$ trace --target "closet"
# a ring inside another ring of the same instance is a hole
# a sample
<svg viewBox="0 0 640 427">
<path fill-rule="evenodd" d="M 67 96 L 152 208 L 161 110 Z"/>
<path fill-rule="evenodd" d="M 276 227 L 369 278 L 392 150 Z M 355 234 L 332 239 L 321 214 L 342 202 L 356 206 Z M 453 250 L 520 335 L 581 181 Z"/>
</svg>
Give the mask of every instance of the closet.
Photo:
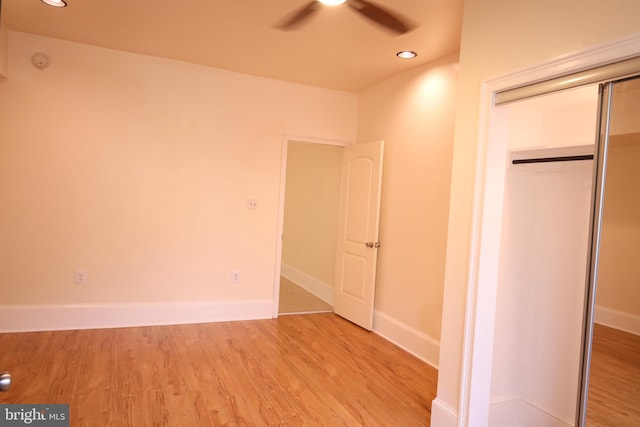
<svg viewBox="0 0 640 427">
<path fill-rule="evenodd" d="M 640 412 L 636 403 L 640 397 L 637 385 L 640 381 L 640 270 L 636 266 L 640 261 L 640 162 L 640 79 L 627 78 L 523 99 L 496 107 L 508 120 L 508 130 L 505 134 L 507 151 L 497 281 L 489 412 L 489 426 L 640 426 Z"/>
<path fill-rule="evenodd" d="M 598 90 L 596 85 L 525 100 L 503 106 L 509 116 L 508 153 L 506 168 L 503 219 L 498 281 L 491 392 L 490 426 L 571 426 L 575 417 L 577 386 L 579 380 L 584 298 L 585 291 L 593 168 L 594 141 L 596 136 Z"/>
</svg>

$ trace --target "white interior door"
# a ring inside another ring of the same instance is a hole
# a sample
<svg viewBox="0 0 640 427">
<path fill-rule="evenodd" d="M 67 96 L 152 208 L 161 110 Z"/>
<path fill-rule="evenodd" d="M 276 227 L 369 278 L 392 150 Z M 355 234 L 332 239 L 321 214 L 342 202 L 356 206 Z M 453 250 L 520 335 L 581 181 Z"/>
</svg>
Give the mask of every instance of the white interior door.
<svg viewBox="0 0 640 427">
<path fill-rule="evenodd" d="M 337 244 L 334 301 L 334 309 L 335 313 L 368 330 L 372 329 L 377 256 L 379 244 L 378 240 L 383 152 L 383 141 L 369 142 L 345 147 L 342 168 L 341 195 Z"/>
</svg>

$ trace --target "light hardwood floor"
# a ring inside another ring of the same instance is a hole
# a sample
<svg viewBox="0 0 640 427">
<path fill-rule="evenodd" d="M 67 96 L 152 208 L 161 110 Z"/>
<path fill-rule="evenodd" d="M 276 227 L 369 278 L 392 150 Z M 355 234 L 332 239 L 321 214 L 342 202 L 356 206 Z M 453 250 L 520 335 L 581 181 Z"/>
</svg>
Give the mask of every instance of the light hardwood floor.
<svg viewBox="0 0 640 427">
<path fill-rule="evenodd" d="M 323 312 L 332 312 L 332 306 L 286 278 L 281 277 L 280 286 L 279 313 L 284 314 L 314 313 Z"/>
<path fill-rule="evenodd" d="M 589 383 L 587 414 L 587 427 L 635 427 L 640 426 L 640 337 L 623 331 L 595 324 Z"/>
<path fill-rule="evenodd" d="M 429 426 L 431 402 L 435 396 L 437 376 L 436 370 L 375 334 L 366 331 L 333 314 L 283 316 L 277 319 L 206 324 L 72 331 L 0 334 L 0 368 L 11 371 L 13 378 L 12 390 L 0 394 L 0 403 L 69 403 L 71 426 L 362 426 Z"/>
</svg>

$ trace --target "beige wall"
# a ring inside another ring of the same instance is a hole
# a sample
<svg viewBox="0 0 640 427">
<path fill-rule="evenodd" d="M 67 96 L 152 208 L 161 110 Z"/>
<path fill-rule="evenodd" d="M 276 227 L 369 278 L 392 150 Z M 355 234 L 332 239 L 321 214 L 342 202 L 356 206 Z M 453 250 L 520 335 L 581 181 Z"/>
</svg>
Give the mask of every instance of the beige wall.
<svg viewBox="0 0 640 427">
<path fill-rule="evenodd" d="M 338 140 L 356 140 L 357 95 L 264 79 L 173 61 L 98 48 L 10 31 L 9 59 L 11 64 L 9 78 L 0 85 L 0 231 L 0 280 L 3 304 L 66 304 L 269 299 L 273 297 L 278 203 L 283 133 L 309 135 Z M 51 56 L 51 66 L 42 72 L 29 64 L 32 53 L 41 51 Z M 87 284 L 73 284 L 74 269 L 87 270 Z M 247 198 L 258 199 L 258 211 L 246 210 Z M 240 270 L 241 284 L 231 284 L 231 270 Z"/>
<path fill-rule="evenodd" d="M 375 308 L 381 312 L 436 340 L 440 340 L 440 328 L 446 240 L 456 82 L 458 71 L 456 54 L 436 62 L 413 69 L 365 90 L 361 95 L 358 128 L 358 141 L 363 142 L 381 139 L 385 141 L 381 208 L 380 239 L 382 245 L 379 251 Z"/>
<path fill-rule="evenodd" d="M 471 231 L 472 208 L 475 180 L 481 82 L 616 38 L 640 31 L 637 18 L 640 11 L 640 3 L 635 0 L 613 0 L 604 6 L 599 2 L 586 2 L 575 0 L 560 2 L 545 0 L 534 2 L 506 2 L 498 0 L 465 0 L 464 10 L 455 132 L 447 253 L 438 393 L 439 401 L 456 411 L 459 401 L 465 311 Z"/>
<path fill-rule="evenodd" d="M 282 262 L 328 285 L 333 287 L 336 250 L 338 211 L 340 199 L 340 185 L 343 148 L 338 146 L 291 142 L 288 145 L 286 179 Z"/>
<path fill-rule="evenodd" d="M 640 134 L 615 135 L 611 137 L 608 157 L 605 196 L 605 205 L 602 223 L 602 236 L 600 252 L 597 294 L 596 301 L 597 306 L 616 311 L 627 315 L 640 316 L 640 269 L 637 262 L 640 251 L 640 200 L 637 196 L 640 185 Z"/>
</svg>

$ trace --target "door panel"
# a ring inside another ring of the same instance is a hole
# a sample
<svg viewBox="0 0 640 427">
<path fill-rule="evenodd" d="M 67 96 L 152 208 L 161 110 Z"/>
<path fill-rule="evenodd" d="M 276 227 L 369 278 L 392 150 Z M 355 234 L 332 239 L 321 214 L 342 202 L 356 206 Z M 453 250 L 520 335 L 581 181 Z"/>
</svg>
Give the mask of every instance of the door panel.
<svg viewBox="0 0 640 427">
<path fill-rule="evenodd" d="M 370 186 L 374 171 L 374 164 L 373 159 L 364 157 L 359 157 L 350 161 L 347 165 L 347 184 L 348 186 L 346 202 L 346 220 L 345 239 L 352 244 L 363 244 L 367 242 L 369 228 L 368 223 L 372 196 Z"/>
<path fill-rule="evenodd" d="M 640 271 L 637 267 L 640 251 L 640 203 L 638 198 L 640 149 L 640 76 L 607 83 L 601 87 L 601 121 L 598 153 L 599 163 L 593 221 L 590 277 L 587 304 L 587 318 L 580 416 L 580 425 L 592 426 L 601 425 L 640 425 L 639 390 L 637 385 L 640 380 L 639 354 L 640 349 L 640 297 Z"/>
<path fill-rule="evenodd" d="M 378 237 L 383 151 L 383 141 L 358 144 L 345 148 L 343 160 L 340 210 L 338 226 L 334 303 L 335 313 L 369 330 L 372 330 L 377 254 L 379 245 Z"/>
<path fill-rule="evenodd" d="M 367 256 L 357 256 L 346 252 L 343 256 L 343 262 L 342 291 L 349 296 L 360 300 L 364 301 L 366 296 L 365 291 L 366 286 L 365 281 L 367 265 Z"/>
</svg>

